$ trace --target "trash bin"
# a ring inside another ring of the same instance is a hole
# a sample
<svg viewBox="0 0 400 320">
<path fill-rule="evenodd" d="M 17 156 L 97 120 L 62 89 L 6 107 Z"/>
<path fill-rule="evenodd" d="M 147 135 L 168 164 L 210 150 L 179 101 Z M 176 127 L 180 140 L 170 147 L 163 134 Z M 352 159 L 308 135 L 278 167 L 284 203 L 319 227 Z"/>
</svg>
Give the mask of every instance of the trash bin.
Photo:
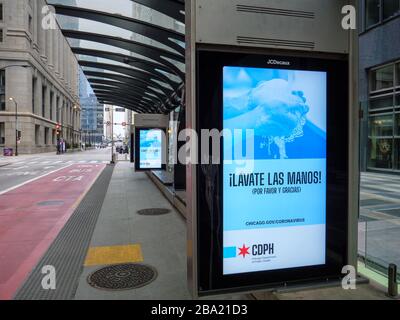
<svg viewBox="0 0 400 320">
<path fill-rule="evenodd" d="M 13 149 L 11 148 L 4 148 L 3 153 L 4 156 L 13 156 Z"/>
</svg>

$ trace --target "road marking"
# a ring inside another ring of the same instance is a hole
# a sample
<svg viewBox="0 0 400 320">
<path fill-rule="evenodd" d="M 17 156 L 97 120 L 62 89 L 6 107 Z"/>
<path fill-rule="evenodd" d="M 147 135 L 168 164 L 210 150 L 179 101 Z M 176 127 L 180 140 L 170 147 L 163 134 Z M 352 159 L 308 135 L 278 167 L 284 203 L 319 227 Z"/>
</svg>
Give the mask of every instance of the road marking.
<svg viewBox="0 0 400 320">
<path fill-rule="evenodd" d="M 68 165 L 63 167 L 62 167 L 55 170 L 29 180 L 15 186 L 9 188 L 3 191 L 0 191 L 0 195 L 2 195 L 6 193 L 16 189 L 29 183 L 37 180 L 41 178 L 49 175 L 56 172 L 66 168 L 72 165 Z"/>
<path fill-rule="evenodd" d="M 113 264 L 132 263 L 143 262 L 143 256 L 140 244 L 132 244 L 134 245 L 113 246 L 97 247 L 93 247 L 89 248 L 86 259 L 84 265 L 85 266 L 108 265 Z"/>
</svg>

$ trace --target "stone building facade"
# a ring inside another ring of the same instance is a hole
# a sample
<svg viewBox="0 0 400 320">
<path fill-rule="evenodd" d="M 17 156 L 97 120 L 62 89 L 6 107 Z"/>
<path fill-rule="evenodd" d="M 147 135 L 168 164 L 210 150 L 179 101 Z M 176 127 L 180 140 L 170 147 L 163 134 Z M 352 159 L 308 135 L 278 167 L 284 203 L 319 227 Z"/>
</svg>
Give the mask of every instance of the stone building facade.
<svg viewBox="0 0 400 320">
<path fill-rule="evenodd" d="M 19 154 L 27 154 L 56 151 L 57 139 L 64 139 L 69 146 L 79 145 L 81 137 L 80 128 L 79 81 L 78 82 L 79 68 L 78 63 L 66 39 L 62 34 L 58 25 L 49 13 L 44 0 L 0 0 L 0 151 L 2 155 L 4 148 L 15 148 L 17 135 L 19 136 L 18 149 Z"/>
</svg>

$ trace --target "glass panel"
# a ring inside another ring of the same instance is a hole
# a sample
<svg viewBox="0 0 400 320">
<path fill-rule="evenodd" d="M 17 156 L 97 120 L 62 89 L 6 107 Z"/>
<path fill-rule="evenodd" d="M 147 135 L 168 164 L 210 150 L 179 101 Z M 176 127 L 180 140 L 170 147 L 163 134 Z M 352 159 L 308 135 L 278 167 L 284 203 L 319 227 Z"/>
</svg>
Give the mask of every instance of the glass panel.
<svg viewBox="0 0 400 320">
<path fill-rule="evenodd" d="M 369 167 L 374 168 L 393 169 L 392 161 L 393 143 L 393 139 L 370 138 L 369 141 Z"/>
<path fill-rule="evenodd" d="M 396 85 L 399 86 L 400 86 L 400 63 L 396 64 Z"/>
<path fill-rule="evenodd" d="M 395 106 L 400 107 L 400 94 L 399 94 L 395 96 Z"/>
<path fill-rule="evenodd" d="M 376 208 L 375 211 L 372 207 L 369 214 L 373 217 L 367 222 L 366 239 L 366 254 L 365 258 L 367 268 L 371 269 L 387 277 L 389 264 L 393 263 L 400 266 L 400 256 L 398 248 L 400 239 L 400 220 L 398 217 L 400 214 L 400 208 L 399 204 L 394 204 L 389 200 L 393 201 L 395 197 L 399 195 L 396 191 L 392 197 L 388 196 L 388 192 L 383 188 L 376 188 L 380 191 L 379 196 L 383 193 L 387 199 L 385 203 L 383 200 L 381 204 L 385 205 L 385 209 Z M 390 183 L 379 180 L 381 187 L 387 187 Z M 389 177 L 397 180 L 400 184 L 400 180 L 393 175 Z M 398 280 L 400 275 L 398 271 Z M 383 179 L 385 175 L 381 175 Z"/>
<path fill-rule="evenodd" d="M 396 117 L 395 120 L 395 134 L 396 136 L 400 136 L 400 114 L 396 114 L 395 117 Z"/>
<path fill-rule="evenodd" d="M 391 115 L 386 115 L 384 116 L 378 116 L 370 117 L 369 127 L 370 129 L 370 136 L 375 137 L 382 137 L 393 136 L 393 116 Z"/>
<path fill-rule="evenodd" d="M 380 22 L 380 0 L 366 0 L 366 26 L 367 28 Z"/>
<path fill-rule="evenodd" d="M 5 144 L 5 123 L 3 122 L 1 123 L 0 124 L 0 144 Z"/>
<path fill-rule="evenodd" d="M 393 64 L 389 66 L 385 67 L 371 72 L 372 84 L 371 82 L 372 87 L 372 91 L 373 91 L 390 88 L 394 86 L 394 71 Z"/>
<path fill-rule="evenodd" d="M 398 13 L 399 13 L 400 5 L 400 1 L 398 0 L 383 0 L 383 8 L 384 6 L 383 14 L 383 18 L 386 19 L 391 17 Z"/>
<path fill-rule="evenodd" d="M 394 166 L 396 170 L 400 170 L 400 137 L 399 139 L 395 139 L 394 160 Z M 400 128 L 400 118 L 399 120 L 399 130 Z"/>
<path fill-rule="evenodd" d="M 381 98 L 371 99 L 370 104 L 370 110 L 378 109 L 383 108 L 393 107 L 393 95 L 389 95 L 391 96 Z"/>
</svg>

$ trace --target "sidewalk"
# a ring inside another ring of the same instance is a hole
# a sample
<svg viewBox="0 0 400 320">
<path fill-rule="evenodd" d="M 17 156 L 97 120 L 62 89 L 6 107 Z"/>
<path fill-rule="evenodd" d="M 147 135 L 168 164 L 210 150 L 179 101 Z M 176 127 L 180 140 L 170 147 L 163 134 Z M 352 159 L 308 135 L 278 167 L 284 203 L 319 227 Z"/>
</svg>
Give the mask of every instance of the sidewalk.
<svg viewBox="0 0 400 320">
<path fill-rule="evenodd" d="M 187 288 L 187 272 L 186 223 L 183 216 L 177 212 L 145 173 L 135 173 L 133 164 L 122 160 L 114 166 L 107 166 L 110 173 L 105 172 L 103 178 L 100 177 L 91 190 L 81 203 L 58 237 L 32 273 L 17 296 L 18 299 L 130 300 L 187 300 L 192 298 Z M 266 299 L 385 299 L 384 293 L 368 285 L 364 285 L 356 292 L 345 292 L 339 287 L 289 293 L 279 293 L 275 295 L 260 293 L 254 296 L 241 294 L 217 297 L 217 299 L 233 299 L 237 300 Z M 141 280 L 143 273 L 118 269 L 123 264 L 135 264 L 135 267 L 149 266 L 152 271 L 151 281 L 145 285 L 128 290 L 106 289 L 100 289 L 89 284 L 89 276 L 105 267 L 116 266 L 113 270 L 105 272 L 96 279 L 102 282 L 125 285 L 132 278 Z M 40 287 L 42 279 L 41 268 L 46 265 L 54 266 L 57 271 L 57 290 L 44 292 Z M 155 208 L 169 209 L 169 213 L 161 215 L 139 215 L 138 210 Z"/>
</svg>

